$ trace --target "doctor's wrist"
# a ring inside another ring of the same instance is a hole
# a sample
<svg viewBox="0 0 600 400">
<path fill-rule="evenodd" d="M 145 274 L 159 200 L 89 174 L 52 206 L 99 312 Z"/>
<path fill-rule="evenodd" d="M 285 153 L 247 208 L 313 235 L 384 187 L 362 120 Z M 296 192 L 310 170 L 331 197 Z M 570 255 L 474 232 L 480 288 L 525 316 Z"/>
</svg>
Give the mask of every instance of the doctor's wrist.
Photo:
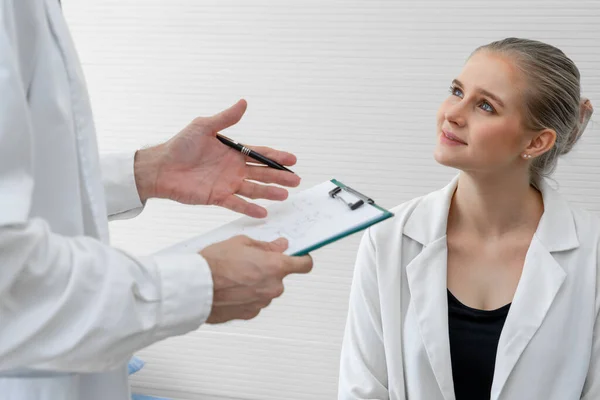
<svg viewBox="0 0 600 400">
<path fill-rule="evenodd" d="M 136 185 L 140 199 L 143 204 L 150 198 L 157 197 L 157 188 L 158 172 L 162 157 L 161 156 L 162 152 L 160 146 L 157 146 L 149 148 L 143 149 L 137 151 L 134 158 L 134 173 Z"/>
</svg>

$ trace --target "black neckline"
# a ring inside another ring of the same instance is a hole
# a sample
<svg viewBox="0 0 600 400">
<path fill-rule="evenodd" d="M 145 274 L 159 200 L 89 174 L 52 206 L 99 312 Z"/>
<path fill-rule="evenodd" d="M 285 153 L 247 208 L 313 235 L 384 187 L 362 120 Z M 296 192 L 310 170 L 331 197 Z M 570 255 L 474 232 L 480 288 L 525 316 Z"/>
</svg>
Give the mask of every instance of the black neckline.
<svg viewBox="0 0 600 400">
<path fill-rule="evenodd" d="M 470 307 L 462 303 L 459 299 L 455 297 L 449 289 L 447 289 L 449 303 L 452 302 L 456 306 L 471 313 L 476 315 L 487 316 L 491 316 L 506 315 L 510 308 L 512 303 L 509 303 L 497 309 L 491 310 L 483 310 Z"/>
</svg>

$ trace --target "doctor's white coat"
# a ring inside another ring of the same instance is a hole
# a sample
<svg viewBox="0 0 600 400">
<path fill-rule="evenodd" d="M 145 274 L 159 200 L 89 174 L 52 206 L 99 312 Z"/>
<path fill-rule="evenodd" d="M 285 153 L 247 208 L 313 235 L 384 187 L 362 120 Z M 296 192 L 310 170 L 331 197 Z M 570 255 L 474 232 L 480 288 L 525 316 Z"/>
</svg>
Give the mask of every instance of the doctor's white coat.
<svg viewBox="0 0 600 400">
<path fill-rule="evenodd" d="M 446 188 L 406 203 L 393 210 L 395 217 L 370 229 L 364 236 L 358 253 L 351 293 L 349 312 L 342 351 L 339 385 L 339 399 L 454 400 L 448 329 L 446 224 L 451 198 L 458 182 L 455 178 Z M 556 191 L 543 182 L 541 186 L 545 210 L 527 253 L 521 277 L 499 341 L 490 400 L 600 400 L 600 284 L 599 263 L 600 223 L 597 218 L 568 204 Z"/>
<path fill-rule="evenodd" d="M 142 210 L 133 175 L 133 155 L 116 155 L 99 161 L 93 119 L 81 69 L 58 0 L 0 0 L 0 398 L 24 400 L 125 400 L 129 398 L 126 364 L 132 352 L 169 336 L 186 333 L 204 322 L 210 311 L 212 299 L 212 278 L 206 262 L 197 254 L 136 258 L 109 246 L 107 216 L 121 217 L 134 215 Z"/>
</svg>

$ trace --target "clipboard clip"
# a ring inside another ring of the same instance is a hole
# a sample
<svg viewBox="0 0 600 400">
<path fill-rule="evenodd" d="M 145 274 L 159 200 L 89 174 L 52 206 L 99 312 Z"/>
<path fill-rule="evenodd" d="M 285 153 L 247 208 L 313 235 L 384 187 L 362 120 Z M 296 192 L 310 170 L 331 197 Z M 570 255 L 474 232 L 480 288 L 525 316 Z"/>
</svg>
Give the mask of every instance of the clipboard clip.
<svg viewBox="0 0 600 400">
<path fill-rule="evenodd" d="M 374 204 L 374 200 L 351 188 L 347 186 L 342 187 L 338 186 L 330 191 L 329 192 L 329 196 L 333 198 L 338 198 L 348 206 L 351 210 L 355 210 L 359 208 L 366 202 L 369 204 Z M 354 203 L 346 201 L 341 195 L 342 191 L 345 191 L 360 199 Z"/>
</svg>

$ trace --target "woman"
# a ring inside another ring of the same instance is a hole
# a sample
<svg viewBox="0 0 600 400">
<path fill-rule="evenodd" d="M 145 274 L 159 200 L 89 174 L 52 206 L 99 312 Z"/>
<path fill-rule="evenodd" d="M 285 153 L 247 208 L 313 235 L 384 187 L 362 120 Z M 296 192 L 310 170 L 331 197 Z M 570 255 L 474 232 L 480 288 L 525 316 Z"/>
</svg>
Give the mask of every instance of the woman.
<svg viewBox="0 0 600 400">
<path fill-rule="evenodd" d="M 589 101 L 580 98 L 579 70 L 559 49 L 537 41 L 509 38 L 476 49 L 451 87 L 449 97 L 442 103 L 437 116 L 436 161 L 462 171 L 447 187 L 396 207 L 395 218 L 366 232 L 357 257 L 347 325 L 342 349 L 339 399 L 453 400 L 474 399 L 549 400 L 600 399 L 600 276 L 598 272 L 600 225 L 593 216 L 570 205 L 542 179 L 553 171 L 559 156 L 569 152 L 582 133 L 593 109 Z"/>
</svg>

